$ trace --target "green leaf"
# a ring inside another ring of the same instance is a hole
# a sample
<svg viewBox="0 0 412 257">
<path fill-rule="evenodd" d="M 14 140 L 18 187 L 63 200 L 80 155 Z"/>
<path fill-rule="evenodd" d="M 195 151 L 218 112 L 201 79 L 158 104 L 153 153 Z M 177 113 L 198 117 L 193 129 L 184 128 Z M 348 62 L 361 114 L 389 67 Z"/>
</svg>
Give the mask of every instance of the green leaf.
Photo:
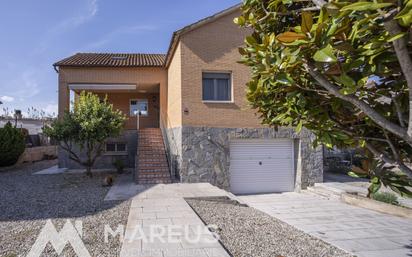
<svg viewBox="0 0 412 257">
<path fill-rule="evenodd" d="M 331 139 L 329 135 L 330 134 L 324 134 L 322 136 L 322 140 L 323 142 L 328 148 L 332 148 L 333 146 Z"/>
<path fill-rule="evenodd" d="M 356 83 L 352 78 L 345 74 L 341 74 L 340 76 L 334 76 L 335 81 L 337 81 L 339 83 L 344 85 L 345 87 L 352 88 L 356 86 Z"/>
<path fill-rule="evenodd" d="M 343 8 L 339 9 L 342 11 L 340 12 L 349 11 L 365 11 L 376 10 L 382 8 L 387 7 L 392 5 L 392 3 L 380 3 L 362 2 L 358 2 L 351 4 L 343 7 Z"/>
<path fill-rule="evenodd" d="M 302 30 L 304 33 L 308 33 L 310 32 L 313 25 L 313 18 L 311 13 L 309 12 L 302 12 L 301 17 L 302 15 L 302 22 L 301 26 Z"/>
<path fill-rule="evenodd" d="M 296 127 L 296 132 L 299 133 L 300 133 L 300 132 L 302 129 L 303 125 L 303 121 L 301 119 Z"/>
<path fill-rule="evenodd" d="M 406 5 L 395 17 L 395 19 L 398 19 L 400 24 L 401 25 L 407 27 L 411 25 L 412 21 L 412 1 L 408 1 Z"/>
<path fill-rule="evenodd" d="M 379 182 L 379 178 L 378 177 L 374 177 L 370 180 L 372 181 L 370 182 L 375 184 Z"/>
<path fill-rule="evenodd" d="M 313 59 L 318 62 L 322 62 L 329 63 L 337 62 L 337 59 L 335 55 L 333 50 L 334 50 L 330 44 L 327 45 L 327 46 L 319 50 L 314 54 Z"/>
<path fill-rule="evenodd" d="M 348 175 L 355 178 L 366 178 L 367 176 L 367 174 L 362 174 L 356 173 L 352 171 L 348 172 Z"/>
<path fill-rule="evenodd" d="M 338 26 L 338 25 L 334 20 L 330 26 L 327 31 L 327 35 L 328 37 L 334 35 L 337 30 Z"/>
<path fill-rule="evenodd" d="M 239 16 L 239 17 L 234 18 L 233 22 L 238 25 L 241 26 L 245 25 L 245 18 L 243 16 Z"/>
<path fill-rule="evenodd" d="M 284 73 L 280 73 L 280 74 L 276 76 L 276 81 L 282 84 L 284 84 L 288 85 L 294 82 L 293 81 L 293 80 L 288 74 Z"/>
<path fill-rule="evenodd" d="M 401 38 L 407 34 L 405 32 L 401 32 L 403 33 L 400 33 L 390 37 L 387 41 L 388 42 L 392 42 L 400 38 Z"/>
<path fill-rule="evenodd" d="M 249 45 L 255 45 L 257 43 L 255 38 L 252 36 L 247 36 L 245 40 L 248 44 Z"/>
<path fill-rule="evenodd" d="M 381 187 L 381 183 L 373 183 L 369 186 L 368 191 L 372 194 L 373 194 L 377 192 Z"/>
</svg>

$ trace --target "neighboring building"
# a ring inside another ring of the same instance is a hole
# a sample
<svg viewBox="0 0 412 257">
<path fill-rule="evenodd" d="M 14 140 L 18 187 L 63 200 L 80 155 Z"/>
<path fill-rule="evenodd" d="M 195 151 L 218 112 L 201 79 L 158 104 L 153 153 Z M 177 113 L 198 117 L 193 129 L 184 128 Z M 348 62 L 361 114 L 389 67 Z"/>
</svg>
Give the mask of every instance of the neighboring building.
<svg viewBox="0 0 412 257">
<path fill-rule="evenodd" d="M 18 128 L 24 128 L 28 130 L 29 135 L 34 135 L 41 134 L 44 126 L 47 125 L 51 124 L 52 120 L 53 119 L 35 119 L 27 118 L 17 119 L 17 124 L 15 119 L 11 117 L 6 118 L 0 117 L 0 128 L 5 127 L 3 126 L 9 122 Z"/>
<path fill-rule="evenodd" d="M 250 71 L 248 67 L 238 63 L 240 56 L 237 48 L 243 45 L 244 39 L 250 32 L 235 25 L 232 19 L 241 14 L 238 5 L 174 32 L 168 54 L 109 54 L 79 53 L 53 64 L 59 72 L 59 115 L 69 108 L 70 90 L 78 93 L 83 90 L 91 91 L 101 95 L 108 94 L 108 99 L 114 106 L 128 115 L 124 135 L 120 138 L 109 140 L 108 151 L 96 167 L 106 168 L 113 159 L 122 154 L 129 167 L 136 167 L 138 183 L 144 171 L 151 171 L 144 176 L 156 178 L 156 169 L 146 168 L 162 164 L 144 158 L 148 142 L 157 142 L 149 138 L 154 134 L 145 128 L 161 128 L 168 155 L 167 169 L 182 182 L 208 182 L 236 193 L 280 192 L 298 190 L 314 183 L 322 181 L 323 173 L 322 148 L 312 149 L 311 144 L 312 134 L 305 130 L 297 134 L 293 128 L 281 128 L 277 130 L 261 125 L 257 113 L 249 108 L 245 96 L 246 84 L 250 78 Z M 74 167 L 74 163 L 70 162 L 63 152 L 59 154 L 60 166 Z M 138 140 L 143 143 L 140 150 L 137 144 L 138 133 L 144 130 L 148 132 L 141 134 L 145 137 Z M 142 114 L 139 119 L 139 132 L 137 128 L 138 120 L 134 114 L 136 110 L 140 110 Z"/>
</svg>

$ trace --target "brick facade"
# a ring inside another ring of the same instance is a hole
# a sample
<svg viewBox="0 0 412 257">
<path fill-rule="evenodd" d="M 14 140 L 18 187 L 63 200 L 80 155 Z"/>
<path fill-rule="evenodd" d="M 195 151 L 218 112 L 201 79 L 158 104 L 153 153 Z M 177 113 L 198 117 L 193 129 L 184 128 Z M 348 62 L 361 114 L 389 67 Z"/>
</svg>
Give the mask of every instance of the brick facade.
<svg viewBox="0 0 412 257">
<path fill-rule="evenodd" d="M 240 56 L 238 50 L 244 43 L 244 38 L 252 32 L 241 28 L 233 23 L 233 19 L 240 15 L 240 9 L 234 7 L 184 28 L 174 33 L 164 67 L 141 68 L 115 67 L 61 67 L 59 73 L 59 115 L 68 107 L 68 85 L 72 83 L 130 83 L 138 85 L 137 91 L 119 93 L 109 92 L 109 100 L 120 110 L 128 112 L 126 104 L 129 99 L 143 96 L 154 97 L 149 94 L 139 95 L 139 86 L 158 86 L 158 101 L 149 106 L 149 112 L 158 104 L 159 111 L 156 116 L 147 118 L 144 122 L 144 127 L 161 127 L 165 145 L 169 154 L 169 163 L 172 174 L 176 174 L 182 182 L 209 182 L 225 189 L 229 189 L 229 143 L 238 133 L 247 138 L 273 139 L 278 137 L 294 139 L 297 159 L 302 165 L 300 169 L 296 169 L 296 189 L 322 181 L 323 171 L 321 149 L 313 149 L 309 146 L 314 138 L 309 131 L 299 134 L 294 133 L 292 128 L 283 128 L 278 132 L 261 124 L 256 111 L 250 108 L 245 96 L 246 84 L 250 79 L 250 71 L 248 67 L 238 63 Z M 232 98 L 230 103 L 210 103 L 202 101 L 202 72 L 223 72 L 230 73 L 232 85 Z M 126 129 L 132 129 L 136 121 L 131 118 L 125 125 Z"/>
</svg>

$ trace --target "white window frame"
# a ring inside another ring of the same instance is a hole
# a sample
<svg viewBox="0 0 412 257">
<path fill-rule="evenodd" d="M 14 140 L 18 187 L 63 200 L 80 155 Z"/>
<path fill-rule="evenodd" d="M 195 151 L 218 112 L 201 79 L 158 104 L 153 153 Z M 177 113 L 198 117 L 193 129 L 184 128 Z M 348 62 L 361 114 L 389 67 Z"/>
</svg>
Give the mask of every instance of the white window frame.
<svg viewBox="0 0 412 257">
<path fill-rule="evenodd" d="M 130 99 L 129 102 L 129 113 L 130 117 L 136 117 L 137 115 L 131 113 L 131 102 L 134 101 L 138 102 L 141 101 L 146 101 L 147 103 L 147 114 L 143 115 L 145 114 L 140 115 L 143 117 L 145 117 L 149 116 L 149 100 L 147 99 L 141 98 L 139 99 Z"/>
<path fill-rule="evenodd" d="M 232 71 L 226 71 L 218 70 L 220 71 L 212 70 L 202 70 L 201 77 L 201 98 L 203 103 L 234 103 L 234 90 L 233 79 L 233 75 Z M 230 99 L 232 100 L 203 100 L 203 74 L 206 73 L 214 73 L 227 74 L 229 75 L 230 83 Z"/>
</svg>

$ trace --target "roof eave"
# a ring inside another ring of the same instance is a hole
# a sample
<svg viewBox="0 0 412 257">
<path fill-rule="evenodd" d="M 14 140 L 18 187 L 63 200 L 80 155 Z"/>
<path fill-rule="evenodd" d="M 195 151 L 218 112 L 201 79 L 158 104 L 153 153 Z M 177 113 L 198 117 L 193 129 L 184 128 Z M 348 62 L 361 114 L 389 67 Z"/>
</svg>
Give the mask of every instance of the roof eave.
<svg viewBox="0 0 412 257">
<path fill-rule="evenodd" d="M 164 68 L 164 65 L 122 65 L 124 66 L 120 65 L 78 65 L 60 64 L 62 65 L 57 64 L 53 64 L 53 67 L 63 67 L 82 68 L 95 68 L 93 67 L 100 68 Z"/>
</svg>

